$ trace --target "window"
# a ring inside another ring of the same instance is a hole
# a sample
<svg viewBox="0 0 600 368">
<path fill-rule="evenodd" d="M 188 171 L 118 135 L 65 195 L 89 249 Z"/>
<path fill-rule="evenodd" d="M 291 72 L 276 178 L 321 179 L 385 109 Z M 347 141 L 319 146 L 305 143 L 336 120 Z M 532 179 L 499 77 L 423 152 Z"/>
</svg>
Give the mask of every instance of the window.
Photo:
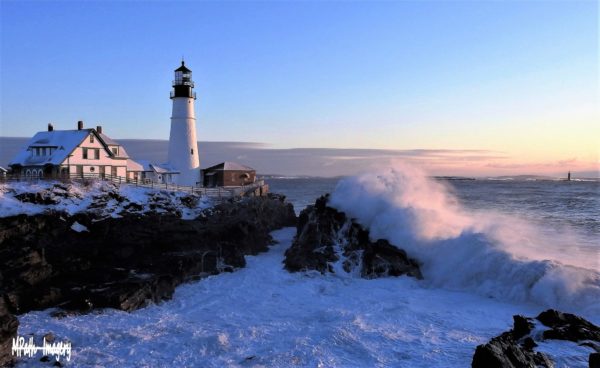
<svg viewBox="0 0 600 368">
<path fill-rule="evenodd" d="M 95 172 L 95 167 L 91 166 L 93 167 L 90 167 L 90 172 Z"/>
<path fill-rule="evenodd" d="M 99 160 L 100 158 L 100 151 L 99 149 L 95 149 L 94 152 L 94 159 Z"/>
<path fill-rule="evenodd" d="M 195 154 L 194 153 L 194 151 L 192 147 L 191 149 L 191 155 Z"/>
<path fill-rule="evenodd" d="M 113 146 L 112 151 L 114 155 L 118 155 L 118 147 L 114 147 Z"/>
<path fill-rule="evenodd" d="M 94 136 L 92 133 L 90 136 L 90 143 L 94 143 Z"/>
<path fill-rule="evenodd" d="M 82 148 L 83 155 L 83 159 L 88 159 L 88 149 L 86 148 Z"/>
</svg>

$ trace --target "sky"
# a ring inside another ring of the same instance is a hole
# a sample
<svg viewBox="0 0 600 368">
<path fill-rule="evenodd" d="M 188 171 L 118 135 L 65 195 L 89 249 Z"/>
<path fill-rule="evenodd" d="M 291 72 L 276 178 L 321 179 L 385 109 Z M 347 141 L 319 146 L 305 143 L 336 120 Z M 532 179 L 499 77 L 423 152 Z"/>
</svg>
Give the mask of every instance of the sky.
<svg viewBox="0 0 600 368">
<path fill-rule="evenodd" d="M 350 150 L 370 156 L 372 152 L 446 152 L 443 158 L 422 164 L 434 174 L 553 174 L 568 171 L 598 171 L 600 150 L 598 3 L 594 1 L 482 1 L 291 2 L 101 1 L 42 1 L 0 1 L 1 79 L 0 137 L 29 137 L 52 121 L 56 129 L 74 129 L 77 119 L 89 126 L 102 125 L 109 136 L 118 139 L 168 139 L 171 102 L 168 98 L 174 71 L 184 56 L 195 80 L 197 127 L 199 141 L 251 142 L 270 149 L 338 149 L 335 160 L 358 163 L 356 155 L 343 155 Z"/>
</svg>

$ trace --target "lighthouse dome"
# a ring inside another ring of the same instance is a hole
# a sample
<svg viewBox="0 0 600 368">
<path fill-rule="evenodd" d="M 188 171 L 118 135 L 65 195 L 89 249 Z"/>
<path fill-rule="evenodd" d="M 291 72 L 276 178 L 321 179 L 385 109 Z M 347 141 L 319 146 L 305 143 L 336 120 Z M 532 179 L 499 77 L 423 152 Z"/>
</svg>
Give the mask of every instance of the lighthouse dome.
<svg viewBox="0 0 600 368">
<path fill-rule="evenodd" d="M 175 72 L 179 72 L 177 71 L 184 72 L 190 72 L 192 71 L 185 66 L 185 62 L 183 61 L 182 60 L 181 65 L 179 68 L 175 69 Z"/>
</svg>

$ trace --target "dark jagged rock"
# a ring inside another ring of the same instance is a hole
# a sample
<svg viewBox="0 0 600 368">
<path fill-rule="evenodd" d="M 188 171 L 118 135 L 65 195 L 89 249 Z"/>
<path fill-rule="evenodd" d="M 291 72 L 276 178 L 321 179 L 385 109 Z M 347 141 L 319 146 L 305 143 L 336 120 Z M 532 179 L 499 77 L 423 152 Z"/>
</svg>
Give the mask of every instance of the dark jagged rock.
<svg viewBox="0 0 600 368">
<path fill-rule="evenodd" d="M 573 314 L 565 313 L 550 309 L 539 314 L 536 319 L 546 326 L 551 328 L 543 332 L 544 339 L 557 339 L 578 342 L 585 340 L 590 340 L 600 342 L 600 328 L 599 328 L 586 320 Z"/>
<path fill-rule="evenodd" d="M 596 352 L 597 353 L 591 353 L 588 360 L 589 362 L 589 368 L 600 368 L 600 353 Z"/>
<path fill-rule="evenodd" d="M 374 242 L 369 239 L 369 231 L 347 217 L 344 213 L 327 206 L 328 196 L 322 196 L 312 205 L 303 210 L 298 218 L 297 232 L 292 246 L 286 251 L 284 260 L 285 268 L 292 272 L 307 270 L 316 270 L 322 273 L 333 272 L 332 264 L 343 258 L 342 266 L 346 273 L 359 266 L 361 277 L 370 278 L 405 275 L 422 278 L 418 263 L 407 256 L 406 252 L 390 244 L 387 240 L 379 239 Z"/>
<path fill-rule="evenodd" d="M 548 310 L 539 314 L 535 319 L 520 316 L 513 316 L 514 324 L 513 329 L 493 338 L 486 344 L 477 346 L 472 363 L 472 367 L 501 368 L 532 367 L 553 367 L 552 357 L 534 350 L 537 346 L 536 339 L 555 339 L 578 342 L 586 341 L 579 345 L 595 348 L 595 343 L 600 343 L 600 329 L 584 319 L 575 315 L 552 310 Z M 539 321 L 543 325 L 551 328 L 540 334 L 532 334 L 535 326 L 535 320 Z M 592 356 L 598 352 L 592 352 L 589 357 L 590 368 L 594 366 L 596 357 Z"/>
<path fill-rule="evenodd" d="M 196 220 L 182 220 L 175 211 L 138 213 L 121 212 L 119 218 L 97 217 L 93 211 L 70 215 L 63 212 L 50 212 L 29 216 L 23 215 L 0 218 L 0 294 L 6 294 L 7 310 L 16 314 L 58 306 L 64 309 L 84 311 L 94 308 L 110 307 L 130 311 L 171 297 L 177 285 L 209 275 L 232 271 L 245 265 L 244 255 L 256 254 L 267 250 L 272 241 L 270 232 L 281 227 L 296 225 L 296 219 L 292 205 L 285 202 L 283 197 L 272 196 L 247 198 L 239 201 L 223 203 L 206 210 Z M 76 232 L 72 228 L 75 222 L 86 227 L 87 231 Z M 160 198 L 154 198 L 151 203 L 160 203 Z"/>
<path fill-rule="evenodd" d="M 513 328 L 512 332 L 515 339 L 519 339 L 529 334 L 532 330 L 534 326 L 533 322 L 530 319 L 520 315 L 514 315 L 513 318 Z"/>
<path fill-rule="evenodd" d="M 373 243 L 372 242 L 366 243 L 363 254 L 361 275 L 366 278 L 373 278 L 389 276 L 397 276 L 406 275 L 415 277 L 421 279 L 422 277 L 419 267 L 416 261 L 408 257 L 405 251 L 390 244 L 387 240 L 380 239 Z"/>
<path fill-rule="evenodd" d="M 524 317 L 516 314 L 513 318 L 513 329 L 502 334 L 494 338 L 486 344 L 477 347 L 472 363 L 472 367 L 506 368 L 519 367 L 552 367 L 553 365 L 544 354 L 538 352 L 534 352 L 533 349 L 536 345 L 532 338 L 526 337 L 521 344 L 519 340 L 530 334 L 534 326 L 532 319 Z"/>
<path fill-rule="evenodd" d="M 19 323 L 16 317 L 9 312 L 3 295 L 0 294 L 0 367 L 5 367 L 9 366 L 14 362 L 14 358 L 11 352 L 12 344 L 12 339 L 16 336 Z"/>
</svg>

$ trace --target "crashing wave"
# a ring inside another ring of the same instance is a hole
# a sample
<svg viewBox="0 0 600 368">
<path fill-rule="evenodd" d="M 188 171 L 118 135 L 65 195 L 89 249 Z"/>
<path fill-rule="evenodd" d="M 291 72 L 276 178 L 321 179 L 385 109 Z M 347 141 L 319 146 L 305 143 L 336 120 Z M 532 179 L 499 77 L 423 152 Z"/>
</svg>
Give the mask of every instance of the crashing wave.
<svg viewBox="0 0 600 368">
<path fill-rule="evenodd" d="M 598 249 L 583 251 L 573 243 L 573 237 L 549 237 L 547 233 L 522 220 L 492 212 L 467 212 L 445 184 L 430 179 L 418 169 L 407 166 L 397 166 L 383 172 L 366 174 L 341 180 L 331 197 L 330 205 L 344 212 L 369 230 L 372 239 L 383 238 L 398 246 L 423 263 L 421 269 L 427 285 L 455 290 L 472 290 L 479 294 L 506 300 L 529 302 L 570 311 L 596 315 L 600 314 L 600 273 L 598 269 Z"/>
</svg>

